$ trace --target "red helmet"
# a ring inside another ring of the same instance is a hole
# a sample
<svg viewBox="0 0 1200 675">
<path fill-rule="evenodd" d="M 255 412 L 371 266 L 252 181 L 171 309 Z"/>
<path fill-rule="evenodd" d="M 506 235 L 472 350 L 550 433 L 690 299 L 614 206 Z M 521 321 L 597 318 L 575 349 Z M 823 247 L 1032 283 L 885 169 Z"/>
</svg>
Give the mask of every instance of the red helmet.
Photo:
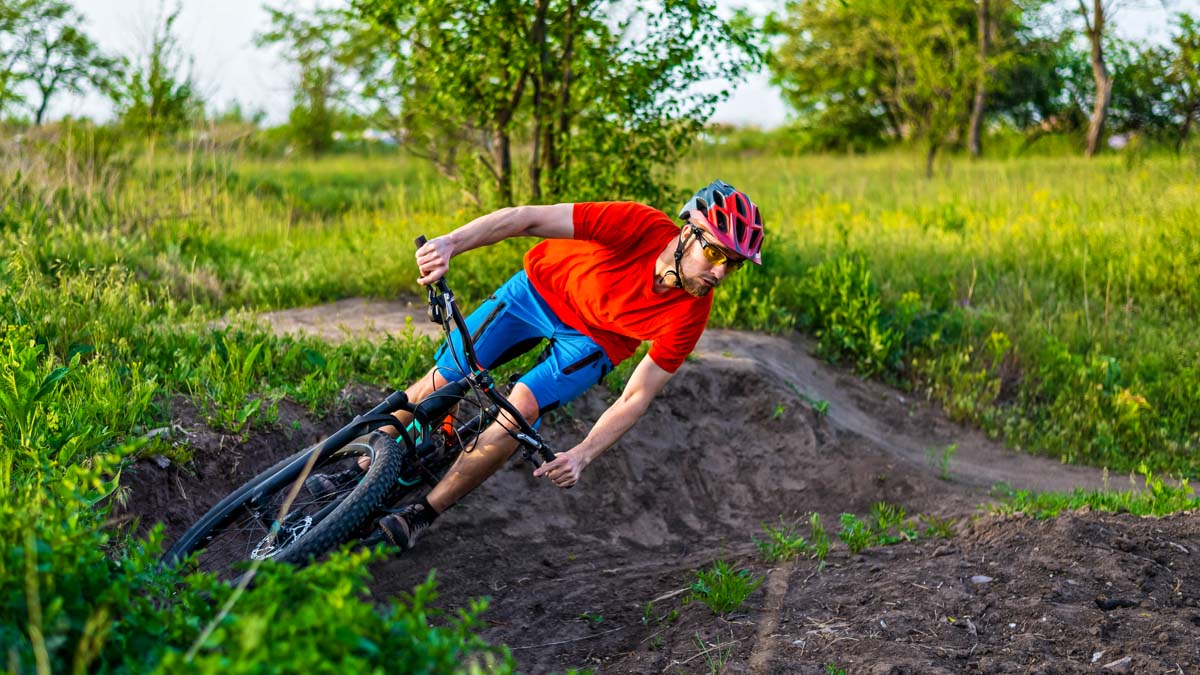
<svg viewBox="0 0 1200 675">
<path fill-rule="evenodd" d="M 743 256 L 755 264 L 761 265 L 761 250 L 765 233 L 760 213 L 757 207 L 745 193 L 738 191 L 730 185 L 720 180 L 715 180 L 700 190 L 684 205 L 678 217 L 687 221 L 692 210 L 697 210 L 704 214 L 712 228 L 713 237 L 724 247 Z"/>
</svg>

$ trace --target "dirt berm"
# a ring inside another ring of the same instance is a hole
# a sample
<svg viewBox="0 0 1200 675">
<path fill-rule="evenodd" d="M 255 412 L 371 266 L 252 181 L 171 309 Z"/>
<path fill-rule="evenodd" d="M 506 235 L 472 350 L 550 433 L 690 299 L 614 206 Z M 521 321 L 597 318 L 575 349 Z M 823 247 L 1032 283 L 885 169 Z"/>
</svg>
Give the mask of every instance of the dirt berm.
<svg viewBox="0 0 1200 675">
<path fill-rule="evenodd" d="M 827 365 L 810 356 L 811 344 L 800 338 L 711 330 L 635 429 L 586 470 L 579 485 L 567 492 L 532 478 L 530 467 L 515 461 L 438 521 L 414 551 L 376 566 L 372 590 L 379 598 L 406 591 L 436 568 L 444 607 L 463 607 L 471 597 L 488 596 L 486 639 L 510 645 L 523 673 L 545 673 L 580 667 L 603 673 L 826 673 L 830 664 L 851 673 L 1200 673 L 1200 525 L 1193 513 L 1158 519 L 1082 512 L 1043 522 L 983 515 L 979 508 L 997 484 L 1043 490 L 1101 486 L 1101 472 L 1017 453 L 947 419 L 926 402 Z M 125 474 L 133 512 L 165 521 L 171 537 L 239 482 L 278 458 L 328 433 L 384 392 L 356 386 L 336 413 L 316 421 L 285 401 L 279 427 L 240 444 L 201 425 L 185 403 L 175 407 L 195 449 L 194 467 L 162 467 L 144 461 Z M 772 566 L 758 562 L 752 540 L 763 524 L 819 512 L 833 535 L 841 512 L 864 514 L 879 500 L 902 506 L 910 513 L 956 518 L 957 534 L 950 540 L 928 539 L 851 554 L 837 539 L 823 571 L 811 559 Z M 720 619 L 699 602 L 685 603 L 695 571 L 721 557 L 766 579 L 740 609 Z M 598 388 L 544 426 L 548 439 L 563 451 L 580 439 L 608 402 Z M 342 333 L 369 334 L 379 326 L 403 325 L 404 305 L 375 303 L 370 326 L 344 326 Z M 270 318 L 282 330 L 307 330 L 278 312 Z M 936 460 L 950 444 L 958 445 L 945 471 Z M 322 330 L 319 310 L 308 309 L 308 322 Z M 813 401 L 827 401 L 827 415 L 814 411 Z"/>
</svg>

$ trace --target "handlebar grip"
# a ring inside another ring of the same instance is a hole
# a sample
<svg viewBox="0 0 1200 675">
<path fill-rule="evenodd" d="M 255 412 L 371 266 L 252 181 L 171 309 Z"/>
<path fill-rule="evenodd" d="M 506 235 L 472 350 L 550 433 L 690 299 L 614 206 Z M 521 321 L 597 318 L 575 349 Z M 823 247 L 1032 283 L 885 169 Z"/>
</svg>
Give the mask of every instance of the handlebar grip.
<svg viewBox="0 0 1200 675">
<path fill-rule="evenodd" d="M 418 249 L 423 246 L 428 241 L 424 235 L 418 235 L 415 240 L 415 244 Z"/>
<path fill-rule="evenodd" d="M 555 460 L 556 454 L 548 447 L 543 445 L 538 448 L 536 452 L 526 452 L 526 457 L 535 467 L 539 467 L 543 464 Z M 571 485 L 563 489 L 571 489 L 575 485 Z"/>
</svg>

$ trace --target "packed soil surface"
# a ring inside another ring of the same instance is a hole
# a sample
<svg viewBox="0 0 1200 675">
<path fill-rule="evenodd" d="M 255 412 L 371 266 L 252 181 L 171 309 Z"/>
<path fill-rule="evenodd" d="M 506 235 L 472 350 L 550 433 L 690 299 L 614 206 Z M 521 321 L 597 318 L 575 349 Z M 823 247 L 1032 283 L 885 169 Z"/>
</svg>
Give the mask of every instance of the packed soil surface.
<svg viewBox="0 0 1200 675">
<path fill-rule="evenodd" d="M 887 673 L 1200 673 L 1200 522 L 1193 513 L 1161 518 L 1079 512 L 1046 521 L 986 514 L 996 489 L 1065 490 L 1103 486 L 1102 472 L 1016 452 L 950 420 L 928 402 L 818 361 L 805 338 L 711 329 L 637 426 L 586 470 L 575 489 L 558 490 L 517 459 L 439 519 L 414 550 L 374 566 L 372 590 L 378 601 L 401 594 L 436 570 L 443 608 L 464 607 L 472 597 L 488 597 L 484 638 L 510 647 L 522 673 L 546 673 L 587 667 L 599 673 Z M 379 400 L 387 392 L 355 384 L 322 419 L 283 401 L 278 426 L 242 439 L 211 431 L 186 400 L 175 401 L 176 435 L 194 450 L 189 466 L 144 460 L 122 476 L 131 513 L 141 516 L 142 527 L 161 520 L 171 539 L 238 484 L 290 452 L 315 442 Z M 865 514 L 879 501 L 956 522 L 951 539 L 930 537 L 853 554 L 836 537 L 839 513 Z M 267 318 L 282 332 L 370 336 L 383 327 L 402 327 L 413 309 L 408 303 L 373 303 L 370 317 L 347 316 L 343 304 L 274 314 Z M 764 564 L 753 542 L 763 523 L 806 522 L 809 512 L 820 513 L 834 541 L 823 568 L 810 559 Z M 765 580 L 740 607 L 721 617 L 688 596 L 697 571 L 720 559 Z M 547 439 L 561 451 L 580 441 L 612 396 L 598 387 L 542 426 Z M 949 445 L 958 447 L 945 466 L 937 460 Z M 1129 487 L 1122 476 L 1111 488 Z"/>
</svg>

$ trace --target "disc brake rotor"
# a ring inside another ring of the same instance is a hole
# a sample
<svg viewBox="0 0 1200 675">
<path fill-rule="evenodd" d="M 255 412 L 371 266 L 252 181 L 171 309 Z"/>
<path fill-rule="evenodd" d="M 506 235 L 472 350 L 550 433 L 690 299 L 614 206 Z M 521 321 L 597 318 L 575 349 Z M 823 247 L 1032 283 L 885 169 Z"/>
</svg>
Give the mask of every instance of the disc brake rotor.
<svg viewBox="0 0 1200 675">
<path fill-rule="evenodd" d="M 312 526 L 313 518 L 307 515 L 295 523 L 287 525 L 281 527 L 277 534 L 269 534 L 260 541 L 250 554 L 252 559 L 265 559 L 270 558 L 297 541 L 307 533 Z"/>
</svg>

